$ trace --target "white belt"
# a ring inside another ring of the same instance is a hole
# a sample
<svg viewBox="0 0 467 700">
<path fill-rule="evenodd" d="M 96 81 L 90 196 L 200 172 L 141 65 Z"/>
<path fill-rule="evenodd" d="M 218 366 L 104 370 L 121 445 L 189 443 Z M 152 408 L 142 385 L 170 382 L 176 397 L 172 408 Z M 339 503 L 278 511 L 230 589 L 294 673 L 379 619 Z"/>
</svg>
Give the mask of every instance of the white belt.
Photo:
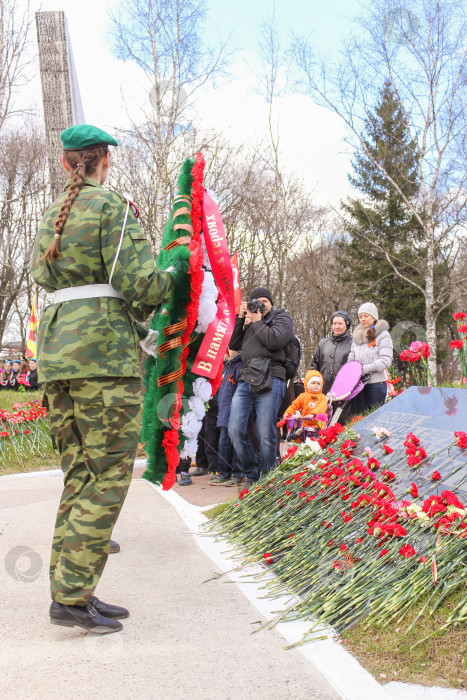
<svg viewBox="0 0 467 700">
<path fill-rule="evenodd" d="M 54 304 L 65 302 L 71 300 L 83 299 L 101 297 L 112 297 L 122 299 L 124 299 L 124 296 L 113 288 L 111 284 L 92 284 L 90 285 L 85 285 L 60 289 L 54 292 Z"/>
</svg>

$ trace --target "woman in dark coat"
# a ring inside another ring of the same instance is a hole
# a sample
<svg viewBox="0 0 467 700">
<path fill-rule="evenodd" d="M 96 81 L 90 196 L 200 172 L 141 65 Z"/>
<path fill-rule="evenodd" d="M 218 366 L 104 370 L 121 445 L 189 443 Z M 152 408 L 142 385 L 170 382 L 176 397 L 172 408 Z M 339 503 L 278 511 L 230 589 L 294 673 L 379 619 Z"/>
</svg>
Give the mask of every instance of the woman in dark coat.
<svg viewBox="0 0 467 700">
<path fill-rule="evenodd" d="M 338 372 L 347 361 L 352 345 L 352 337 L 349 331 L 351 324 L 351 316 L 345 311 L 339 310 L 333 314 L 331 318 L 332 324 L 332 329 L 330 337 L 325 338 L 320 341 L 311 362 L 310 369 L 318 370 L 322 374 L 324 381 L 322 391 L 325 395 L 328 393 Z"/>
</svg>

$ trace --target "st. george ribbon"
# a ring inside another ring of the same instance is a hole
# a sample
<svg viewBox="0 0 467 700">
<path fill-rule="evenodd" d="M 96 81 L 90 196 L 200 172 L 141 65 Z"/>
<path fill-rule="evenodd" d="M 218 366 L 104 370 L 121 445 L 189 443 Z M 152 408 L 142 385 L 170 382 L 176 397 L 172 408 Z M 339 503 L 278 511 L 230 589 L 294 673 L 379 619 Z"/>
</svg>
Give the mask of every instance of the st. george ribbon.
<svg viewBox="0 0 467 700">
<path fill-rule="evenodd" d="M 202 343 L 192 367 L 193 373 L 212 379 L 216 377 L 234 328 L 235 316 L 233 277 L 229 253 L 223 224 L 218 206 L 205 190 L 202 205 L 202 229 L 205 243 L 214 278 L 218 291 L 217 313 L 214 319 L 210 324 L 206 332 Z"/>
</svg>

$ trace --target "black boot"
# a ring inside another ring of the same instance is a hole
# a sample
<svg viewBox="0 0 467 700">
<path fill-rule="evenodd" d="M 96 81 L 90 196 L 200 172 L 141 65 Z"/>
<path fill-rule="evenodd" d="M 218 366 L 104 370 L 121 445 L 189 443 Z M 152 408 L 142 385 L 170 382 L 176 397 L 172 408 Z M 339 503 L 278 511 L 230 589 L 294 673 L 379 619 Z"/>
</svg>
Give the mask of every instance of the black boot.
<svg viewBox="0 0 467 700">
<path fill-rule="evenodd" d="M 115 541 L 111 539 L 110 542 L 109 554 L 114 553 L 118 553 L 120 550 L 120 544 Z"/>
<path fill-rule="evenodd" d="M 125 608 L 113 605 L 107 604 L 99 600 L 95 595 L 90 602 L 99 614 L 107 618 L 112 619 L 123 619 L 129 617 L 129 611 Z"/>
<path fill-rule="evenodd" d="M 117 620 L 107 618 L 100 614 L 91 603 L 83 606 L 75 605 L 66 605 L 53 601 L 50 608 L 49 614 L 51 623 L 62 626 L 69 627 L 77 626 L 97 634 L 106 634 L 120 631 L 123 625 Z"/>
</svg>

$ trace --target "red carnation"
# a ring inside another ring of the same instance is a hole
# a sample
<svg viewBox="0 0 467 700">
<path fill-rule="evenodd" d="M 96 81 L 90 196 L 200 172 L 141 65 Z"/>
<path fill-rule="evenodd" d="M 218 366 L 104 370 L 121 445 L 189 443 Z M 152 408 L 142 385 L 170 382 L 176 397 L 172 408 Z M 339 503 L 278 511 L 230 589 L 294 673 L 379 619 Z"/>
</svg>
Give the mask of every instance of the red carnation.
<svg viewBox="0 0 467 700">
<path fill-rule="evenodd" d="M 382 448 L 384 453 L 387 454 L 391 454 L 394 450 L 393 448 L 388 445 L 384 444 L 383 443 Z"/>
<path fill-rule="evenodd" d="M 432 481 L 437 481 L 441 479 L 441 476 L 439 472 L 438 471 L 434 471 L 431 477 L 430 477 Z"/>
<path fill-rule="evenodd" d="M 409 350 L 403 350 L 400 354 L 400 360 L 403 361 L 407 361 L 411 363 L 413 363 L 419 360 L 420 359 L 420 355 Z"/>
<path fill-rule="evenodd" d="M 420 562 L 422 563 L 426 561 L 427 559 L 427 557 L 425 556 L 421 556 L 420 558 Z"/>
<path fill-rule="evenodd" d="M 463 334 L 467 334 L 467 325 L 459 325 L 458 328 L 458 332 Z"/>
<path fill-rule="evenodd" d="M 404 446 L 409 447 L 409 445 L 418 446 L 420 443 L 420 439 L 416 437 L 413 433 L 409 433 L 406 437 L 406 441 L 404 442 Z"/>
<path fill-rule="evenodd" d="M 415 549 L 410 544 L 406 544 L 399 548 L 400 555 L 408 559 L 408 558 L 412 557 L 415 553 Z"/>
<path fill-rule="evenodd" d="M 369 470 L 370 469 L 376 471 L 380 466 L 380 462 L 376 459 L 373 457 L 369 457 L 367 465 Z"/>
<path fill-rule="evenodd" d="M 464 344 L 464 342 L 462 339 L 458 339 L 450 342 L 450 345 L 452 349 L 462 349 Z"/>
<path fill-rule="evenodd" d="M 379 555 L 380 558 L 388 553 L 389 550 L 385 549 L 382 549 Z"/>
<path fill-rule="evenodd" d="M 417 498 L 419 495 L 418 488 L 416 484 L 412 482 L 410 491 L 413 498 Z"/>
<path fill-rule="evenodd" d="M 411 343 L 409 350 L 413 353 L 417 353 L 421 358 L 422 356 L 427 360 L 430 356 L 430 349 L 428 344 L 420 341 L 415 341 Z"/>
<path fill-rule="evenodd" d="M 459 448 L 463 449 L 467 449 L 467 432 L 461 431 L 457 431 L 454 433 L 455 439 L 456 437 L 455 443 Z"/>
<path fill-rule="evenodd" d="M 271 565 L 273 563 L 273 559 L 270 553 L 271 552 L 265 552 L 263 556 L 267 565 Z"/>
<path fill-rule="evenodd" d="M 455 312 L 453 315 L 453 319 L 456 320 L 463 320 L 467 318 L 467 313 L 463 312 Z"/>
</svg>

